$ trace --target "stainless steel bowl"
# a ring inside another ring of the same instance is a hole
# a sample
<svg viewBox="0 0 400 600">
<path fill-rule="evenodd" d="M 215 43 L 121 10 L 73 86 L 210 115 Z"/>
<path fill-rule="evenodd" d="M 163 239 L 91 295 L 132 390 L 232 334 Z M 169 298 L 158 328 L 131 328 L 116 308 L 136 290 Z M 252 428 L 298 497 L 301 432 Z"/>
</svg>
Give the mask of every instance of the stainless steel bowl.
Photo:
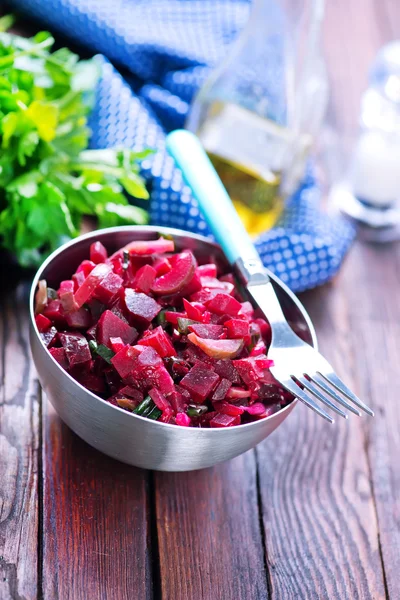
<svg viewBox="0 0 400 600">
<path fill-rule="evenodd" d="M 190 248 L 198 257 L 210 255 L 228 270 L 229 266 L 219 247 L 204 237 L 173 229 L 158 227 L 114 227 L 90 233 L 68 243 L 53 253 L 40 268 L 33 282 L 30 297 L 30 334 L 31 350 L 41 385 L 61 419 L 79 436 L 92 446 L 108 455 L 126 463 L 144 468 L 166 471 L 183 471 L 204 468 L 232 458 L 252 448 L 273 432 L 293 410 L 296 401 L 269 417 L 252 423 L 225 429 L 195 429 L 161 423 L 131 414 L 108 403 L 86 389 L 65 372 L 47 351 L 40 338 L 34 319 L 34 297 L 39 279 L 46 279 L 49 285 L 56 288 L 62 279 L 68 279 L 83 259 L 88 257 L 90 244 L 95 240 L 100 240 L 111 253 L 135 239 L 140 240 L 154 239 L 157 233 L 173 235 L 177 249 Z M 303 331 L 303 337 L 316 347 L 316 336 L 308 315 L 298 300 L 280 280 L 271 274 L 274 284 L 287 318 Z"/>
</svg>

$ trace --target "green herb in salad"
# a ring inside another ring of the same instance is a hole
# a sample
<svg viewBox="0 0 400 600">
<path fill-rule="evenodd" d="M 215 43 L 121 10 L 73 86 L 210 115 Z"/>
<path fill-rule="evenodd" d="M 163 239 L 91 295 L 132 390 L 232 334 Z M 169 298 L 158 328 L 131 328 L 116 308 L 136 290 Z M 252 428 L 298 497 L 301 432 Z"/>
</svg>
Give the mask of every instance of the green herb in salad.
<svg viewBox="0 0 400 600">
<path fill-rule="evenodd" d="M 1 18 L 0 26 L 0 244 L 14 254 L 21 265 L 27 267 L 36 266 L 61 243 L 78 235 L 83 215 L 95 216 L 99 228 L 124 224 L 145 224 L 148 219 L 147 211 L 129 204 L 125 192 L 136 198 L 147 199 L 148 193 L 139 172 L 138 162 L 151 153 L 149 149 L 137 154 L 129 150 L 87 150 L 90 132 L 86 123 L 94 99 L 94 92 L 99 75 L 99 63 L 94 59 L 83 61 L 65 47 L 51 52 L 55 40 L 48 32 L 41 32 L 29 40 L 2 31 L 13 23 L 9 16 Z"/>
</svg>

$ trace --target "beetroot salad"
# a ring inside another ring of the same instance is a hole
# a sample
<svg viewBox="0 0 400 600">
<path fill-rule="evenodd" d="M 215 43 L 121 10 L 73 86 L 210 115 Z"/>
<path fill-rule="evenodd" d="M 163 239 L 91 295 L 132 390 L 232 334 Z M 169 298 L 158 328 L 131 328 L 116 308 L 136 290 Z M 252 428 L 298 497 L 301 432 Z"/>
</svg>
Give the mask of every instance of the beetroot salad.
<svg viewBox="0 0 400 600">
<path fill-rule="evenodd" d="M 190 249 L 177 253 L 172 240 L 161 238 L 153 241 L 133 241 L 109 257 L 106 248 L 98 241 L 91 244 L 89 257 L 81 263 L 69 280 L 61 281 L 58 290 L 51 289 L 41 280 L 36 296 L 36 324 L 43 342 L 54 359 L 83 386 L 114 405 L 143 417 L 180 426 L 222 428 L 247 423 L 270 416 L 293 399 L 271 375 L 269 368 L 272 364 L 267 355 L 270 341 L 270 326 L 266 320 L 256 315 L 251 304 L 244 300 L 232 274 L 220 274 L 214 262 L 199 265 Z"/>
</svg>

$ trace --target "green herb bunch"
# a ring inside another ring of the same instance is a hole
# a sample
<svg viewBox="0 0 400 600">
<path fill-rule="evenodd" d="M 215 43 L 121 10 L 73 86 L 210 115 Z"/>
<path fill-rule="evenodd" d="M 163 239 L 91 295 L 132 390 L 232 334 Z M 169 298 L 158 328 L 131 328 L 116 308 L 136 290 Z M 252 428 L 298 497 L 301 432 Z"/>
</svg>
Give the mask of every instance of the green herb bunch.
<svg viewBox="0 0 400 600">
<path fill-rule="evenodd" d="M 87 116 L 90 111 L 99 74 L 99 67 L 95 59 L 84 61 L 65 47 L 51 52 L 54 40 L 48 32 L 41 32 L 29 40 L 4 32 L 10 17 L 3 17 L 0 21 L 0 244 L 14 254 L 21 265 L 26 267 L 37 266 L 43 258 L 65 241 L 79 235 L 83 215 L 96 216 L 99 228 L 124 224 L 146 224 L 148 212 L 129 203 L 124 192 L 141 199 L 148 199 L 148 194 L 139 173 L 138 162 L 151 152 L 135 153 L 129 150 L 87 150 L 90 132 L 87 126 Z"/>
</svg>

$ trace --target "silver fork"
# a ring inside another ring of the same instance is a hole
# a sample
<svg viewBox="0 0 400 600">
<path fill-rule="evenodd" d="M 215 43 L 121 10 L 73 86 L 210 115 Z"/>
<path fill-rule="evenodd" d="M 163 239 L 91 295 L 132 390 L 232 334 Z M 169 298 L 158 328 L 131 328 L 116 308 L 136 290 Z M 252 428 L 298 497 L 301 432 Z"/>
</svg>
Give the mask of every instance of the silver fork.
<svg viewBox="0 0 400 600">
<path fill-rule="evenodd" d="M 355 414 L 360 415 L 358 407 L 373 417 L 373 411 L 354 395 L 335 373 L 332 367 L 320 353 L 297 336 L 288 324 L 267 272 L 222 183 L 196 136 L 187 131 L 177 130 L 167 136 L 167 147 L 181 168 L 184 176 L 194 195 L 210 228 L 232 266 L 238 271 L 250 294 L 264 313 L 272 328 L 272 342 L 268 355 L 274 362 L 271 372 L 283 387 L 324 418 L 333 423 L 332 417 L 316 403 L 316 399 L 346 419 L 346 414 L 338 405 L 342 406 Z"/>
<path fill-rule="evenodd" d="M 272 340 L 267 356 L 274 361 L 274 366 L 270 367 L 271 374 L 280 382 L 282 386 L 318 414 L 330 422 L 334 422 L 333 418 L 317 404 L 316 399 L 344 418 L 349 417 L 337 404 L 355 414 L 361 416 L 359 409 L 374 417 L 373 411 L 354 394 L 336 374 L 329 362 L 315 349 L 303 340 L 292 330 L 285 317 L 269 276 L 259 259 L 246 261 L 239 259 L 236 264 L 249 293 L 266 315 L 270 324 L 272 332 Z"/>
</svg>

